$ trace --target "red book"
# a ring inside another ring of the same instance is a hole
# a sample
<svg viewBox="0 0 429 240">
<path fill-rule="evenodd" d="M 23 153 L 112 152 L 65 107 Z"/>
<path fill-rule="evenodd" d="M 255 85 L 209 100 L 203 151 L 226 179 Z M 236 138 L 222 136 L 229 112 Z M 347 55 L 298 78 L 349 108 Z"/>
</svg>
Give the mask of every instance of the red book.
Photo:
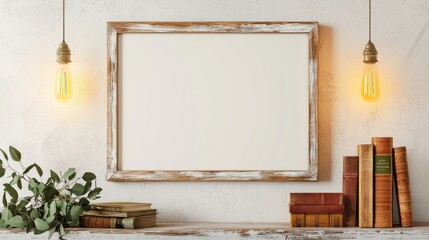
<svg viewBox="0 0 429 240">
<path fill-rule="evenodd" d="M 343 194 L 345 211 L 344 212 L 344 219 L 346 227 L 353 227 L 357 226 L 357 202 L 358 182 L 359 162 L 359 158 L 356 156 L 343 156 Z"/>
<path fill-rule="evenodd" d="M 390 137 L 372 137 L 372 143 L 374 146 L 374 227 L 379 228 L 389 228 L 393 227 L 392 212 L 392 200 L 393 196 L 392 185 L 392 159 L 393 139 Z"/>
</svg>

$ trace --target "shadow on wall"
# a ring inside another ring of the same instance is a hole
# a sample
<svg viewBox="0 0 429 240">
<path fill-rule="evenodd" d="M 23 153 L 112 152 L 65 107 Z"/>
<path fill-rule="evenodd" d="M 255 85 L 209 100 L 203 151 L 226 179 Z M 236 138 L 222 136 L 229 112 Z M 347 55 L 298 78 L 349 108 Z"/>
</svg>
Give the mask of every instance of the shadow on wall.
<svg viewBox="0 0 429 240">
<path fill-rule="evenodd" d="M 324 25 L 319 25 L 319 56 L 318 63 L 319 61 L 318 81 L 318 122 L 319 140 L 318 138 L 319 146 L 319 181 L 331 181 L 332 163 L 332 139 L 333 135 L 332 130 L 332 106 L 337 97 L 335 89 L 337 85 L 332 71 L 332 55 L 333 57 L 332 49 L 332 28 Z"/>
</svg>

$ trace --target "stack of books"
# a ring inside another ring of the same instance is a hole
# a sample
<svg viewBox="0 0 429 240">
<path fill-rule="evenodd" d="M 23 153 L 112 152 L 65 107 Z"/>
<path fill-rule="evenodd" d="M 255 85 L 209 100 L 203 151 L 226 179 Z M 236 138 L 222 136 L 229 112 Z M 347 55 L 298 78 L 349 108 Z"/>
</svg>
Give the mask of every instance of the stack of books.
<svg viewBox="0 0 429 240">
<path fill-rule="evenodd" d="M 88 228 L 113 228 L 132 229 L 136 229 L 156 226 L 156 209 L 151 209 L 151 203 L 122 202 L 108 202 L 104 203 L 98 203 L 90 205 L 91 210 L 85 211 L 80 219 L 80 226 Z"/>
<path fill-rule="evenodd" d="M 342 227 L 344 222 L 343 218 L 344 210 L 343 197 L 342 193 L 290 193 L 290 201 L 289 210 L 291 214 L 291 227 Z"/>
<path fill-rule="evenodd" d="M 406 147 L 401 147 L 393 148 L 393 138 L 389 137 L 373 137 L 370 144 L 362 144 L 358 145 L 357 156 L 345 156 L 343 159 L 343 192 L 345 208 L 345 226 L 350 227 L 358 226 L 365 228 L 389 228 L 393 226 L 392 212 L 393 202 L 393 189 L 397 191 L 397 197 L 400 219 L 400 223 L 402 227 L 409 227 L 413 225 L 413 218 L 412 214 L 410 184 L 406 151 Z M 392 188 L 394 182 L 396 187 Z"/>
</svg>

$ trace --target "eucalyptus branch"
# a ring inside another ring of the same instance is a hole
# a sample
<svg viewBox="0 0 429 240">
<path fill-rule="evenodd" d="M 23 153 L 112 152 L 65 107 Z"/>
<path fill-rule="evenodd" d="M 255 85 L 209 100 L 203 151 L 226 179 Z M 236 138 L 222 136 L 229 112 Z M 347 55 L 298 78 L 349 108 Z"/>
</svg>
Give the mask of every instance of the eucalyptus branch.
<svg viewBox="0 0 429 240">
<path fill-rule="evenodd" d="M 5 161 L 7 165 L 7 169 L 8 168 L 12 171 L 16 173 L 18 175 L 22 177 L 22 179 L 23 179 L 28 182 L 29 182 L 28 177 L 29 176 L 27 176 L 24 174 L 18 171 L 13 168 L 12 167 L 9 163 L 8 161 Z M 25 178 L 26 176 L 27 178 Z"/>
<path fill-rule="evenodd" d="M 17 171 L 9 162 L 9 158 L 5 151 L 0 150 L 3 155 L 4 159 L 0 159 L 0 163 L 4 163 L 6 165 L 0 164 L 0 178 L 5 176 L 7 167 L 13 173 L 6 177 L 12 177 L 11 182 L 4 184 L 3 203 L 2 214 L 0 221 L 0 227 L 7 228 L 26 228 L 27 232 L 33 230 L 36 235 L 44 232 L 49 231 L 49 238 L 58 231 L 60 240 L 65 235 L 64 226 L 78 226 L 80 217 L 84 209 L 89 208 L 90 200 L 94 200 L 100 197 L 101 188 L 96 187 L 96 175 L 88 171 L 81 176 L 76 177 L 77 173 L 75 168 L 71 168 L 59 175 L 54 171 L 50 169 L 50 176 L 45 183 L 43 180 L 43 170 L 35 163 L 27 167 L 20 162 L 21 158 L 21 153 L 10 145 L 9 150 L 9 156 L 20 165 L 23 171 Z M 19 197 L 16 187 L 23 188 L 21 179 L 27 182 L 27 187 L 32 193 L 32 195 Z M 37 172 L 38 178 L 33 176 Z"/>
</svg>

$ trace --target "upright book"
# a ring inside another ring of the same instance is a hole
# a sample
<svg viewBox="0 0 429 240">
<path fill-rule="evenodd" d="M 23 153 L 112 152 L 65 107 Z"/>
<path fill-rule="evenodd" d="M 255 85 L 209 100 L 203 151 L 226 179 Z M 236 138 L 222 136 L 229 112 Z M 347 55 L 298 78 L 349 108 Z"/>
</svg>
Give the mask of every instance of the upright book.
<svg viewBox="0 0 429 240">
<path fill-rule="evenodd" d="M 392 184 L 393 179 L 392 176 L 392 160 L 393 138 L 389 137 L 372 137 L 372 143 L 374 146 L 374 205 L 374 227 L 379 228 L 389 228 L 393 227 L 392 210 L 392 197 L 393 199 Z"/>
<path fill-rule="evenodd" d="M 413 219 L 411 201 L 411 197 L 409 175 L 406 149 L 407 147 L 399 147 L 393 149 L 394 157 L 394 163 L 396 186 L 399 211 L 401 226 L 404 227 L 409 227 L 413 226 Z"/>
<path fill-rule="evenodd" d="M 356 156 L 343 156 L 343 194 L 345 211 L 344 212 L 344 225 L 347 227 L 353 227 L 357 226 L 357 202 L 358 184 L 359 158 Z"/>
<path fill-rule="evenodd" d="M 372 228 L 373 226 L 373 191 L 373 163 L 374 165 L 373 156 L 373 144 L 362 144 L 358 146 L 359 167 L 358 200 L 358 223 L 359 227 L 368 228 Z"/>
</svg>

